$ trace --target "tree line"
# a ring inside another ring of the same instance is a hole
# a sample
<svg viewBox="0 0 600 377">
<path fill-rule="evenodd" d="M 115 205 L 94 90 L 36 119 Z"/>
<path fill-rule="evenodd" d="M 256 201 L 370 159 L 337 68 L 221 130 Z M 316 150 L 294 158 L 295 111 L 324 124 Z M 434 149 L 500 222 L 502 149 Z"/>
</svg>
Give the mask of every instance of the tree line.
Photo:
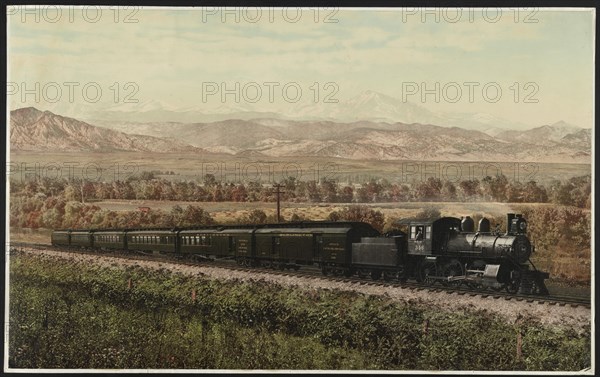
<svg viewBox="0 0 600 377">
<path fill-rule="evenodd" d="M 432 177 L 420 182 L 412 184 L 392 183 L 385 179 L 372 179 L 357 185 L 340 184 L 339 182 L 325 179 L 318 181 L 300 181 L 293 178 L 287 178 L 281 182 L 282 188 L 281 200 L 292 202 L 315 203 L 369 203 L 427 201 L 487 201 L 517 203 L 552 203 L 590 209 L 591 205 L 591 175 L 576 177 L 564 181 L 556 180 L 545 186 L 532 181 L 526 183 L 510 182 L 504 174 L 493 177 L 488 176 L 482 179 L 464 180 L 457 183 Z M 256 182 L 236 183 L 219 183 L 212 174 L 206 174 L 202 183 L 191 181 L 173 181 L 162 178 L 156 178 L 151 174 L 142 174 L 124 181 L 102 182 L 44 178 L 24 182 L 10 181 L 11 196 L 28 196 L 61 197 L 68 201 L 89 202 L 101 200 L 151 200 L 205 202 L 272 202 L 276 200 L 275 189 L 270 185 L 263 185 Z"/>
</svg>

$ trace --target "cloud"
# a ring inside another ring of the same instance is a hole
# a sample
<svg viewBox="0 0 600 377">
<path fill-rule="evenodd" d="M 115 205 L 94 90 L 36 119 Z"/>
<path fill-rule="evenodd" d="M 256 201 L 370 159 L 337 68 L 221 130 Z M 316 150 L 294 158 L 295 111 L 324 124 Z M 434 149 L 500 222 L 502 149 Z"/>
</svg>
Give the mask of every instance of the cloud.
<svg viewBox="0 0 600 377">
<path fill-rule="evenodd" d="M 593 74 L 593 19 L 588 12 L 540 11 L 535 15 L 539 23 L 524 23 L 525 10 L 520 13 L 516 23 L 513 11 L 504 11 L 498 23 L 484 22 L 479 15 L 472 23 L 466 16 L 458 22 L 422 22 L 419 14 L 403 20 L 402 13 L 391 9 L 319 11 L 304 9 L 297 23 L 286 22 L 281 9 L 264 8 L 260 22 L 223 22 L 220 14 L 207 16 L 201 9 L 170 10 L 149 8 L 135 12 L 136 23 L 123 22 L 133 9 L 120 8 L 117 16 L 112 10 L 104 9 L 98 23 L 85 22 L 81 15 L 81 8 L 75 8 L 73 23 L 65 14 L 60 22 L 22 22 L 19 15 L 8 16 L 9 81 L 67 81 L 138 82 L 141 94 L 148 99 L 160 99 L 161 93 L 184 97 L 197 95 L 198 86 L 205 81 L 230 81 L 234 78 L 259 82 L 270 81 L 298 81 L 309 87 L 312 83 L 334 81 L 340 85 L 340 94 L 351 96 L 350 90 L 368 89 L 395 94 L 403 81 L 439 80 L 460 82 L 469 80 L 510 82 L 515 80 L 539 82 L 545 99 L 551 105 L 565 102 L 563 92 L 568 91 L 573 107 L 556 106 L 553 115 L 560 119 L 569 117 L 558 113 L 587 114 L 592 103 L 589 95 Z M 327 16 L 339 22 L 323 23 Z"/>
</svg>

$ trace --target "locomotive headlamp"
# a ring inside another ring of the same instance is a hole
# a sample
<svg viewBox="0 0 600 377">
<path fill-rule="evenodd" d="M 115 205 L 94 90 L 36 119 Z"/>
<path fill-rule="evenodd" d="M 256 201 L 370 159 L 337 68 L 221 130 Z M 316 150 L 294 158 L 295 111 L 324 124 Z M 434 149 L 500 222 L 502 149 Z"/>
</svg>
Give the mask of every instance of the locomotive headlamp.
<svg viewBox="0 0 600 377">
<path fill-rule="evenodd" d="M 519 225 L 519 227 L 521 231 L 525 231 L 527 227 L 527 223 L 524 221 L 522 221 Z"/>
</svg>

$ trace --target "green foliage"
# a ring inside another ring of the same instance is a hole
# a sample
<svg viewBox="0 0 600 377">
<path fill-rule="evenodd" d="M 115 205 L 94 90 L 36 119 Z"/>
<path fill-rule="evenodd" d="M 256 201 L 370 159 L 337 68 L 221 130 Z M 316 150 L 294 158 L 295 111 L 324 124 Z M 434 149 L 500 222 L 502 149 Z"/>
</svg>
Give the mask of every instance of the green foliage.
<svg viewBox="0 0 600 377">
<path fill-rule="evenodd" d="M 437 219 L 441 217 L 441 213 L 439 209 L 435 207 L 427 207 L 425 208 L 415 215 L 415 219 L 422 220 L 432 220 Z"/>
<path fill-rule="evenodd" d="M 340 211 L 334 211 L 329 214 L 328 220 L 333 221 L 341 221 L 339 220 L 352 221 L 365 222 L 369 224 L 379 231 L 382 232 L 385 222 L 384 215 L 379 211 L 374 210 L 367 206 L 360 206 L 354 205 L 345 208 Z"/>
<path fill-rule="evenodd" d="M 218 182 L 215 176 L 210 174 L 205 175 L 202 184 L 189 181 L 173 181 L 156 177 L 153 172 L 144 172 L 139 176 L 131 177 L 127 181 L 97 182 L 43 178 L 36 181 L 10 182 L 11 201 L 10 206 L 10 226 L 32 228 L 45 227 L 49 228 L 64 227 L 73 228 L 106 227 L 173 226 L 187 224 L 211 224 L 211 219 L 197 206 L 188 207 L 185 214 L 169 214 L 155 209 L 149 213 L 102 211 L 98 206 L 90 205 L 92 201 L 113 199 L 128 200 L 170 200 L 174 201 L 217 202 L 227 201 L 242 202 L 251 201 L 274 202 L 275 196 L 272 187 L 264 187 L 255 181 L 236 184 Z M 284 190 L 281 197 L 283 201 L 305 202 L 360 203 L 417 201 L 480 201 L 553 203 L 589 209 L 591 205 L 591 176 L 587 175 L 553 183 L 547 188 L 531 181 L 524 184 L 510 181 L 503 175 L 488 176 L 480 180 L 464 180 L 456 183 L 431 177 L 421 182 L 406 184 L 391 183 L 384 179 L 371 179 L 358 187 L 345 185 L 332 180 L 310 181 L 297 181 L 291 178 L 283 180 Z M 264 222 L 259 215 L 250 215 L 252 224 Z"/>
<path fill-rule="evenodd" d="M 267 221 L 267 217 L 266 213 L 262 210 L 258 209 L 254 209 L 243 219 L 242 220 L 243 223 L 256 224 L 262 224 L 266 222 Z"/>
<path fill-rule="evenodd" d="M 10 298 L 9 365 L 16 368 L 186 368 L 255 369 L 383 369 L 544 370 L 580 370 L 590 365 L 590 333 L 546 329 L 534 321 L 512 326 L 487 313 L 459 312 L 449 313 L 415 303 L 402 304 L 385 297 L 326 290 L 308 290 L 275 285 L 260 281 L 219 281 L 170 273 L 164 270 L 145 270 L 136 266 L 119 269 L 24 254 L 11 256 Z M 517 330 L 523 332 L 523 359 L 517 361 L 514 356 Z"/>
<path fill-rule="evenodd" d="M 591 212 L 573 207 L 555 206 L 553 207 L 524 207 L 518 209 L 528 221 L 528 235 L 536 249 L 534 256 L 537 260 L 544 262 L 543 266 L 552 276 L 587 283 L 591 282 Z"/>
<path fill-rule="evenodd" d="M 439 200 L 441 196 L 441 192 L 443 184 L 439 178 L 429 177 L 428 179 L 416 185 L 415 196 L 421 199 L 426 201 L 435 200 Z"/>
<path fill-rule="evenodd" d="M 433 177 L 405 184 L 389 182 L 385 179 L 371 179 L 359 185 L 350 185 L 327 179 L 304 181 L 288 178 L 281 182 L 284 187 L 281 197 L 283 201 L 305 202 L 358 203 L 418 201 L 479 201 L 553 203 L 584 208 L 591 208 L 591 175 L 576 177 L 563 181 L 556 181 L 545 187 L 534 181 L 524 182 L 510 180 L 505 176 L 500 174 L 496 176 L 486 176 L 480 181 L 476 179 L 456 182 Z M 256 201 L 271 202 L 275 200 L 273 188 L 253 181 L 236 183 L 219 182 L 213 174 L 205 174 L 202 183 L 190 181 L 176 181 L 156 177 L 153 172 L 143 172 L 138 176 L 132 176 L 127 181 L 97 182 L 42 178 L 36 181 L 17 182 L 11 181 L 11 195 L 31 198 L 38 195 L 41 202 L 46 198 L 59 198 L 63 201 L 86 203 L 95 200 L 119 199 L 124 200 L 162 200 L 207 202 L 236 201 L 234 202 Z"/>
</svg>

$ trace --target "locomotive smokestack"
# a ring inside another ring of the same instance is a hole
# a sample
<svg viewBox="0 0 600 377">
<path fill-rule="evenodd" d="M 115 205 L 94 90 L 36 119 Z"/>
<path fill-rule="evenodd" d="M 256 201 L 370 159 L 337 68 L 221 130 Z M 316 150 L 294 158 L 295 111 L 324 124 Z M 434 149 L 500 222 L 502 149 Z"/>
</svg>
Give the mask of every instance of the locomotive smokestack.
<svg viewBox="0 0 600 377">
<path fill-rule="evenodd" d="M 507 221 L 506 232 L 507 234 L 511 233 L 511 227 L 512 221 L 515 217 L 515 214 L 513 213 L 508 213 L 507 216 Z"/>
</svg>

